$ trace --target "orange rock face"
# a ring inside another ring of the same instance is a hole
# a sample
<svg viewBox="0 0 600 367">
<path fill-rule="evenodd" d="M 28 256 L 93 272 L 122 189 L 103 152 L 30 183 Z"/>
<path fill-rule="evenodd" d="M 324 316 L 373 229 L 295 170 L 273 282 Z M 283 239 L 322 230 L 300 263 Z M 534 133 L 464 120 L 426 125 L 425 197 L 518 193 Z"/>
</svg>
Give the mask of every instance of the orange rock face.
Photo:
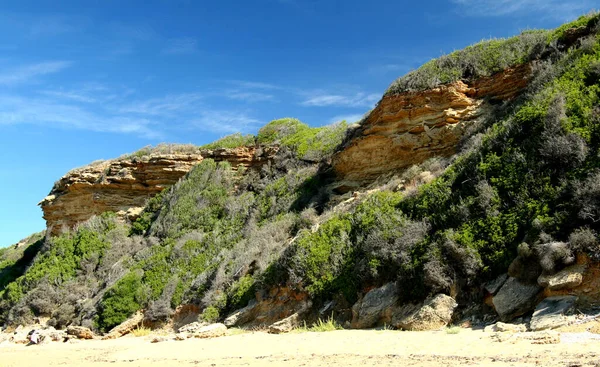
<svg viewBox="0 0 600 367">
<path fill-rule="evenodd" d="M 508 69 L 493 76 L 479 79 L 469 84 L 459 81 L 422 92 L 408 92 L 395 95 L 386 95 L 356 131 L 345 147 L 332 158 L 332 165 L 340 182 L 339 187 L 350 189 L 373 180 L 380 175 L 400 170 L 422 162 L 434 156 L 449 156 L 455 153 L 457 145 L 471 122 L 481 115 L 483 105 L 489 100 L 507 100 L 513 98 L 526 87 L 531 73 L 531 65 L 525 65 L 512 69 Z"/>
<path fill-rule="evenodd" d="M 103 162 L 71 171 L 58 181 L 48 196 L 40 202 L 48 228 L 53 236 L 65 229 L 69 229 L 93 216 L 109 211 L 115 212 L 120 216 L 135 219 L 148 200 L 166 188 L 174 184 L 197 164 L 207 157 L 218 161 L 228 161 L 236 170 L 238 166 L 255 167 L 262 165 L 275 154 L 277 148 L 259 149 L 252 147 L 241 147 L 233 149 L 206 150 L 196 154 L 175 154 L 153 155 L 138 158 L 120 159 Z"/>
</svg>

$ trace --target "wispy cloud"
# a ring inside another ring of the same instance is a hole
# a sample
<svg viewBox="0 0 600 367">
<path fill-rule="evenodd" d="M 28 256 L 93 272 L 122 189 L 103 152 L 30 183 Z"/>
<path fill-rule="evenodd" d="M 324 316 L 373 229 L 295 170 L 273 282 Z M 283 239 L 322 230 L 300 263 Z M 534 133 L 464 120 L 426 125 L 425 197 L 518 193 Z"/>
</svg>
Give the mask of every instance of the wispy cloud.
<svg viewBox="0 0 600 367">
<path fill-rule="evenodd" d="M 168 40 L 168 45 L 164 48 L 162 52 L 166 54 L 189 54 L 193 53 L 197 51 L 197 41 L 192 38 L 179 38 L 175 39 Z"/>
<path fill-rule="evenodd" d="M 525 12 L 529 14 L 534 13 L 542 14 L 543 16 L 562 20 L 567 20 L 593 8 L 595 2 L 591 0 L 451 0 L 451 2 L 457 4 L 465 14 L 476 16 L 492 16 L 517 15 Z"/>
<path fill-rule="evenodd" d="M 151 126 L 155 124 L 148 119 L 123 116 L 108 115 L 91 111 L 77 105 L 64 103 L 51 99 L 37 99 L 0 95 L 0 125 L 15 124 L 24 124 L 41 125 L 47 127 L 56 127 L 70 129 L 90 130 L 100 132 L 127 133 L 138 134 L 150 138 L 156 138 L 161 135 Z"/>
<path fill-rule="evenodd" d="M 40 76 L 59 72 L 69 67 L 72 63 L 69 61 L 48 61 L 44 62 L 22 66 L 5 72 L 0 74 L 0 85 L 13 85 L 28 82 Z"/>
<path fill-rule="evenodd" d="M 167 116 L 197 109 L 198 103 L 203 97 L 200 93 L 186 93 L 184 94 L 180 94 L 168 95 L 164 97 L 134 101 L 123 105 L 118 108 L 119 113 L 131 113 L 143 115 L 158 116 Z"/>
<path fill-rule="evenodd" d="M 80 18 L 68 18 L 62 15 L 44 15 L 46 16 L 41 16 L 30 21 L 29 36 L 34 37 L 43 37 L 56 36 L 81 30 L 87 22 Z"/>
<path fill-rule="evenodd" d="M 345 121 L 348 123 L 354 123 L 359 121 L 363 118 L 363 114 L 352 114 L 348 115 L 339 115 L 332 117 L 329 121 L 330 125 L 332 123 L 342 122 L 340 121 Z"/>
<path fill-rule="evenodd" d="M 234 90 L 228 90 L 223 93 L 223 96 L 229 99 L 247 102 L 259 102 L 274 101 L 275 99 L 274 95 L 263 93 L 246 91 Z"/>
<path fill-rule="evenodd" d="M 337 94 L 328 94 L 320 92 L 316 92 L 301 103 L 302 105 L 307 106 L 325 107 L 329 106 L 348 107 L 371 107 L 379 100 L 380 96 L 377 94 L 369 94 L 362 92 L 349 95 Z"/>
<path fill-rule="evenodd" d="M 213 111 L 206 111 L 202 112 L 200 117 L 191 122 L 196 129 L 218 133 L 229 134 L 239 132 L 248 132 L 256 130 L 263 123 L 259 120 L 251 117 L 244 112 L 236 112 L 215 110 Z"/>
<path fill-rule="evenodd" d="M 45 96 L 60 98 L 74 101 L 78 102 L 89 103 L 94 103 L 97 101 L 96 99 L 78 92 L 73 91 L 51 90 L 44 90 L 39 92 Z"/>
<path fill-rule="evenodd" d="M 284 89 L 283 87 L 268 83 L 260 82 L 249 81 L 239 80 L 228 80 L 227 83 L 233 84 L 239 87 L 248 89 L 252 89 L 275 90 L 279 90 Z"/>
</svg>

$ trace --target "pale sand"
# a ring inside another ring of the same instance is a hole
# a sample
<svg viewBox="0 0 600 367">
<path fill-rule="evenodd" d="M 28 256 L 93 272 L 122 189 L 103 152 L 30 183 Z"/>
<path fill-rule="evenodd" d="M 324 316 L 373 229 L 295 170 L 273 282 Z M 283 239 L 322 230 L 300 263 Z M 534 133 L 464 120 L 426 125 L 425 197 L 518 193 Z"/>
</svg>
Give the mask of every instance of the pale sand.
<svg viewBox="0 0 600 367">
<path fill-rule="evenodd" d="M 493 341 L 492 334 L 480 330 L 462 329 L 458 334 L 449 334 L 444 331 L 424 332 L 406 332 L 382 330 L 346 330 L 320 333 L 310 332 L 273 335 L 261 332 L 251 332 L 212 339 L 192 339 L 151 343 L 151 337 L 125 337 L 115 340 L 103 341 L 95 340 L 72 343 L 54 343 L 37 346 L 6 344 L 0 345 L 0 367 L 46 366 L 256 366 L 460 366 L 600 366 L 600 340 L 587 339 L 580 334 L 568 334 L 579 342 L 538 345 L 526 340 Z"/>
</svg>

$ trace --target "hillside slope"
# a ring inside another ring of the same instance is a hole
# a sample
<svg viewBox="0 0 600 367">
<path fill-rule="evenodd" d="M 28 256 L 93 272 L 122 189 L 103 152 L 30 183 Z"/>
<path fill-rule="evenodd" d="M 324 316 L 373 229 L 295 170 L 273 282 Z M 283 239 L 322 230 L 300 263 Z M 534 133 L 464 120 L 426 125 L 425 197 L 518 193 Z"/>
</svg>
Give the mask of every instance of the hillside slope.
<svg viewBox="0 0 600 367">
<path fill-rule="evenodd" d="M 72 218 L 57 210 L 51 220 L 70 230 L 61 233 L 54 231 L 20 262 L 0 261 L 0 321 L 11 326 L 41 319 L 59 328 L 75 323 L 106 332 L 141 309 L 150 322 L 178 321 L 191 309 L 204 321 L 226 320 L 227 325 L 268 325 L 292 315 L 310 322 L 329 316 L 344 324 L 361 328 L 383 323 L 408 330 L 437 327 L 469 313 L 495 312 L 504 320 L 531 312 L 541 299 L 559 293 L 544 280 L 575 264 L 589 269 L 566 291 L 579 297 L 580 307 L 592 307 L 600 300 L 597 291 L 587 293 L 600 256 L 597 233 L 600 212 L 600 27 L 597 15 L 590 15 L 551 31 L 531 31 L 507 40 L 486 41 L 430 62 L 393 83 L 377 107 L 359 124 L 312 128 L 294 119 L 273 120 L 254 136 L 233 135 L 202 148 L 214 150 L 249 149 L 260 164 L 241 165 L 199 152 L 196 165 L 189 165 L 157 195 L 159 185 L 128 202 L 120 202 L 140 180 L 121 169 L 154 159 L 135 157 L 107 164 L 122 167 L 81 183 L 92 197 L 102 191 L 115 200 L 109 210 L 125 212 L 149 198 L 142 213 L 128 219 L 95 207 Z M 53 189 L 54 198 L 44 201 L 46 216 L 57 198 L 78 197 L 73 175 L 66 175 Z M 507 305 L 503 295 L 514 290 L 527 295 L 521 305 Z M 417 320 L 425 309 L 446 310 L 428 323 Z M 497 279 L 496 287 L 486 283 Z M 73 208 L 82 209 L 75 199 Z"/>
</svg>

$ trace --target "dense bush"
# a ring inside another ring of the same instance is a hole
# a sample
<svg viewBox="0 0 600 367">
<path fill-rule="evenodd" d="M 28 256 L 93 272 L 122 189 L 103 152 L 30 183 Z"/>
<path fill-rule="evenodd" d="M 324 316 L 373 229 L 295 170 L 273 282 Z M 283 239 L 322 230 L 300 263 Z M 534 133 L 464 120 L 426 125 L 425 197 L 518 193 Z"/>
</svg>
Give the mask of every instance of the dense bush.
<svg viewBox="0 0 600 367">
<path fill-rule="evenodd" d="M 344 139 L 347 129 L 347 123 L 344 121 L 331 125 L 320 127 L 312 128 L 296 119 L 286 118 L 285 119 L 275 120 L 271 122 L 259 130 L 257 137 L 257 142 L 261 144 L 270 144 L 274 143 L 293 149 L 299 158 L 311 161 L 318 161 L 331 154 Z"/>
<path fill-rule="evenodd" d="M 243 135 L 240 133 L 236 133 L 224 137 L 213 142 L 202 146 L 201 145 L 200 149 L 209 149 L 236 148 L 244 146 L 249 146 L 254 145 L 255 141 L 255 137 L 251 134 Z"/>
</svg>

